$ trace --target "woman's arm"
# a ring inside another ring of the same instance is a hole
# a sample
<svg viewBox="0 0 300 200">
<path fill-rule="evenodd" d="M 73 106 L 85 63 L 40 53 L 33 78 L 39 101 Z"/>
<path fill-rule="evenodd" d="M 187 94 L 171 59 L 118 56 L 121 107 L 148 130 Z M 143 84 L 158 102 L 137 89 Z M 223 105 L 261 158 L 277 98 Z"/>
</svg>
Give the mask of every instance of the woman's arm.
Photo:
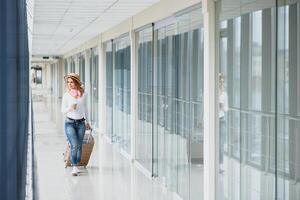
<svg viewBox="0 0 300 200">
<path fill-rule="evenodd" d="M 72 107 L 72 105 L 68 105 L 68 103 L 67 99 L 66 94 L 64 94 L 62 100 L 61 112 L 64 114 L 65 114 L 71 111 Z"/>
<path fill-rule="evenodd" d="M 89 117 L 88 102 L 88 97 L 86 92 L 84 99 L 84 113 L 86 124 L 86 128 L 89 129 L 91 128 L 89 121 Z"/>
</svg>

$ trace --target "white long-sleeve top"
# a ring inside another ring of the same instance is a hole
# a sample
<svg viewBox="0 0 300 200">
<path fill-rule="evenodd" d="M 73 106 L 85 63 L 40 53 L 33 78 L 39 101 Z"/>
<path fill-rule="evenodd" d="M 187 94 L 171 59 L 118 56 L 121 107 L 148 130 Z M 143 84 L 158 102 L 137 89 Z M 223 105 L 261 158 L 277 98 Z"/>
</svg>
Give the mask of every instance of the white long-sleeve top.
<svg viewBox="0 0 300 200">
<path fill-rule="evenodd" d="M 84 93 L 81 97 L 77 99 L 72 96 L 68 93 L 70 92 L 66 92 L 63 96 L 62 100 L 62 104 L 61 109 L 62 113 L 66 115 L 66 117 L 73 119 L 81 119 L 83 118 L 87 121 L 85 122 L 89 122 L 88 119 L 89 114 L 88 111 L 87 102 L 88 98 L 87 97 L 87 93 Z M 77 106 L 75 110 L 71 110 L 73 109 L 71 108 L 73 104 L 77 104 Z"/>
<path fill-rule="evenodd" d="M 228 98 L 226 92 L 224 92 L 224 91 L 220 93 L 219 96 L 219 118 L 221 118 L 225 116 L 225 114 L 228 110 Z"/>
</svg>

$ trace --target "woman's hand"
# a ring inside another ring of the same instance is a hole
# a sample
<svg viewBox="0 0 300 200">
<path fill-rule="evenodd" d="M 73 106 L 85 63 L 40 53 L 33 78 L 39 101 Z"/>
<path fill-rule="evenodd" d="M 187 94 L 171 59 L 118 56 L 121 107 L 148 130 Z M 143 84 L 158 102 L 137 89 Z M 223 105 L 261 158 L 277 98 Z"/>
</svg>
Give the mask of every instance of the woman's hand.
<svg viewBox="0 0 300 200">
<path fill-rule="evenodd" d="M 72 104 L 71 108 L 73 109 L 71 110 L 76 110 L 77 108 L 77 104 Z"/>
<path fill-rule="evenodd" d="M 70 105 L 70 106 L 68 110 L 68 112 L 71 112 L 77 109 L 77 104 L 74 104 Z"/>
<path fill-rule="evenodd" d="M 89 123 L 86 123 L 85 127 L 86 125 L 86 130 L 91 130 L 92 128 L 90 124 Z"/>
</svg>

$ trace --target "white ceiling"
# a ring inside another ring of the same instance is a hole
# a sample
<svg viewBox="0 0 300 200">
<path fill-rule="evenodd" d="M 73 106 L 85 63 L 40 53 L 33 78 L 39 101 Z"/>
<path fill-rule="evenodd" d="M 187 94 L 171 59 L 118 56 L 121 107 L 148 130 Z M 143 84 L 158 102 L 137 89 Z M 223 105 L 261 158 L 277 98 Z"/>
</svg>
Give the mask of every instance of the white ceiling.
<svg viewBox="0 0 300 200">
<path fill-rule="evenodd" d="M 34 4 L 33 35 L 33 40 L 32 55 L 62 55 L 92 38 L 102 32 L 107 30 L 141 11 L 160 0 L 35 0 Z"/>
</svg>

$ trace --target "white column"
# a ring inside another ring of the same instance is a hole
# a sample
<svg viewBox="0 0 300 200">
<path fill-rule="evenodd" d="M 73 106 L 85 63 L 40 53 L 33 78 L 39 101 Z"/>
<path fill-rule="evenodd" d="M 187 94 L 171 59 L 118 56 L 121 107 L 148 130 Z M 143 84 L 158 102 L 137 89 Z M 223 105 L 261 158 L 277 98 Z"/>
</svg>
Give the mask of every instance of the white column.
<svg viewBox="0 0 300 200">
<path fill-rule="evenodd" d="M 59 68 L 60 70 L 59 65 L 59 61 L 56 61 L 56 64 L 55 62 L 53 66 L 54 68 L 54 93 L 56 97 L 59 97 Z"/>
<path fill-rule="evenodd" d="M 48 68 L 46 64 L 43 64 L 42 67 L 42 88 L 44 89 L 48 89 Z"/>
<path fill-rule="evenodd" d="M 67 68 L 67 71 L 65 71 L 65 62 L 63 58 L 63 68 L 62 66 L 63 70 L 62 68 L 63 73 L 62 80 L 62 96 L 65 91 L 66 81 L 65 83 L 64 77 L 67 73 L 68 75 L 68 66 Z M 67 64 L 67 67 L 68 65 L 69 67 L 69 62 L 67 58 L 66 60 Z"/>
<path fill-rule="evenodd" d="M 46 63 L 45 66 L 46 71 L 45 69 L 46 73 L 46 86 L 48 91 L 50 91 L 51 87 L 51 64 L 50 63 Z"/>
<path fill-rule="evenodd" d="M 59 59 L 58 62 L 58 75 L 57 73 L 58 81 L 57 80 L 58 88 L 58 97 L 61 98 L 62 98 L 64 82 L 63 78 L 64 70 L 64 61 L 63 59 Z"/>
<path fill-rule="evenodd" d="M 99 101 L 98 99 L 99 105 L 99 123 L 98 121 L 99 127 L 99 133 L 101 134 L 105 134 L 106 128 L 106 69 L 105 58 L 104 45 L 100 43 L 97 48 L 98 48 L 98 67 L 99 71 L 98 78 L 99 82 L 98 80 L 99 96 Z"/>
<path fill-rule="evenodd" d="M 91 49 L 87 49 L 84 53 L 85 61 L 85 82 L 83 83 L 87 91 L 90 91 L 90 87 L 91 81 L 90 72 L 92 64 L 90 61 L 91 53 Z"/>
<path fill-rule="evenodd" d="M 216 40 L 215 7 L 215 3 L 214 0 L 203 0 L 202 3 L 203 7 L 204 21 L 204 200 L 216 200 L 216 160 L 216 134 L 218 129 L 217 126 L 217 108 L 216 81 L 219 79 L 216 79 L 217 72 L 215 60 L 216 58 L 216 48 L 215 50 Z"/>
<path fill-rule="evenodd" d="M 50 65 L 51 70 L 50 73 L 51 73 L 50 75 L 51 79 L 49 80 L 51 80 L 51 84 L 52 96 L 55 97 L 56 95 L 56 79 L 55 81 L 56 75 L 56 68 L 55 63 L 51 62 Z"/>
<path fill-rule="evenodd" d="M 136 47 L 137 43 L 136 42 L 136 35 L 133 29 L 130 33 L 131 49 L 131 115 L 130 119 L 131 135 L 131 158 L 133 162 L 136 158 L 135 153 L 135 143 L 137 127 L 138 119 L 137 121 L 138 111 L 138 68 L 137 64 Z"/>
</svg>

